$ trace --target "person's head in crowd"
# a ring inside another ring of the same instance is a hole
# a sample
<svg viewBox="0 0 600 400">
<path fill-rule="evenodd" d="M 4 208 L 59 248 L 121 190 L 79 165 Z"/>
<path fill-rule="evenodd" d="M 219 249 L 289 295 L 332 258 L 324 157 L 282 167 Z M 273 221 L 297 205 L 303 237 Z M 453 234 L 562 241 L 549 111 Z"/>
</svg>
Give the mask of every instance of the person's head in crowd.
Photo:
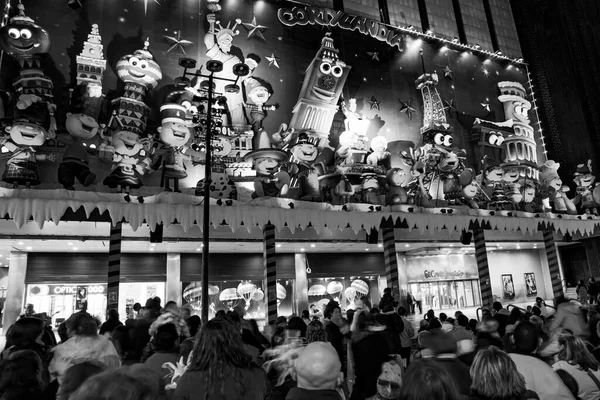
<svg viewBox="0 0 600 400">
<path fill-rule="evenodd" d="M 459 316 L 464 315 L 462 311 L 456 311 L 454 315 L 456 320 L 457 318 L 458 320 Z"/>
<path fill-rule="evenodd" d="M 332 390 L 343 383 L 343 375 L 341 371 L 341 364 L 337 353 L 331 344 L 324 342 L 312 342 L 305 347 L 300 353 L 296 362 L 292 375 L 297 382 L 298 388 L 309 390 Z"/>
<path fill-rule="evenodd" d="M 226 319 L 230 321 L 233 325 L 235 328 L 237 332 L 241 333 L 242 331 L 242 323 L 239 314 L 233 311 L 229 311 L 226 315 Z"/>
<path fill-rule="evenodd" d="M 567 334 L 560 334 L 558 341 L 560 350 L 558 354 L 558 358 L 563 361 L 565 361 L 572 365 L 576 365 L 587 373 L 589 370 L 596 371 L 600 368 L 600 365 L 592 353 L 588 349 L 585 342 L 581 339 L 573 335 Z"/>
<path fill-rule="evenodd" d="M 301 317 L 294 316 L 296 317 L 291 317 L 287 324 L 287 330 L 293 332 L 288 332 L 293 335 L 295 335 L 294 336 L 299 334 L 299 337 L 305 338 L 307 330 L 307 326 L 306 324 Z M 294 330 L 298 334 L 293 334 Z"/>
<path fill-rule="evenodd" d="M 498 313 L 499 311 L 503 309 L 502 304 L 500 302 L 496 301 L 494 302 L 493 303 L 492 308 L 494 312 L 494 313 Z"/>
<path fill-rule="evenodd" d="M 533 309 L 534 308 L 530 305 L 528 305 L 526 311 L 527 309 L 527 313 L 530 314 L 532 313 Z"/>
<path fill-rule="evenodd" d="M 83 313 L 79 312 L 72 315 L 68 318 L 66 322 L 67 332 L 69 337 L 78 336 L 98 336 L 98 323 L 91 315 L 87 313 Z"/>
<path fill-rule="evenodd" d="M 40 398 L 46 387 L 43 377 L 43 368 L 42 361 L 37 353 L 32 350 L 20 350 L 10 353 L 0 364 L 0 398 L 3 400 L 13 400 L 36 399 Z"/>
<path fill-rule="evenodd" d="M 194 337 L 198 331 L 201 325 L 201 320 L 199 316 L 193 315 L 195 316 L 192 316 L 187 319 L 187 323 L 190 333 L 190 337 Z"/>
<path fill-rule="evenodd" d="M 462 398 L 456 385 L 451 376 L 433 360 L 422 359 L 411 364 L 404 376 L 402 385 L 400 391 L 399 399 L 422 400 L 459 400 Z"/>
<path fill-rule="evenodd" d="M 448 317 L 446 321 L 449 324 L 454 326 L 456 321 L 454 318 L 450 317 Z"/>
<path fill-rule="evenodd" d="M 439 315 L 439 319 L 442 323 L 447 321 L 448 318 L 447 314 L 443 313 L 440 313 Z"/>
<path fill-rule="evenodd" d="M 159 308 L 161 307 L 161 298 L 157 296 L 152 299 L 155 301 Z"/>
<path fill-rule="evenodd" d="M 407 311 L 405 307 L 401 306 L 399 306 L 397 310 L 398 316 L 399 314 L 402 318 L 403 317 L 407 315 Z"/>
<path fill-rule="evenodd" d="M 287 318 L 284 316 L 280 316 L 276 318 L 275 323 L 276 326 L 283 326 L 283 327 L 287 326 Z"/>
<path fill-rule="evenodd" d="M 537 306 L 533 306 L 531 311 L 534 316 L 536 316 L 541 317 L 542 311 L 541 313 L 541 309 Z"/>
<path fill-rule="evenodd" d="M 438 330 L 442 328 L 442 325 L 439 319 L 435 318 L 430 320 L 428 326 L 428 330 L 431 331 Z"/>
<path fill-rule="evenodd" d="M 533 324 L 536 328 L 538 332 L 539 335 L 541 336 L 543 332 L 543 326 L 544 322 L 542 318 L 534 315 L 529 318 L 529 322 Z"/>
<path fill-rule="evenodd" d="M 523 320 L 523 316 L 521 312 L 518 308 L 514 307 L 510 312 L 508 321 L 510 325 L 511 324 L 515 324 L 518 322 Z"/>
<path fill-rule="evenodd" d="M 324 312 L 324 318 L 327 319 L 334 321 L 341 321 L 342 317 L 341 310 L 339 303 L 333 300 L 331 300 L 326 306 Z"/>
<path fill-rule="evenodd" d="M 377 390 L 378 398 L 382 399 L 391 400 L 399 399 L 400 389 L 402 385 L 403 367 L 394 361 L 382 363 L 381 372 L 377 380 Z"/>
<path fill-rule="evenodd" d="M 184 321 L 188 321 L 192 316 L 192 310 L 190 306 L 189 305 L 185 305 L 181 307 L 180 313 L 181 317 Z"/>
<path fill-rule="evenodd" d="M 351 309 L 348 309 L 346 313 L 348 324 L 350 324 L 351 325 L 353 321 L 355 313 L 355 310 Z"/>
<path fill-rule="evenodd" d="M 309 317 L 309 311 L 307 310 L 303 310 L 301 314 L 301 318 L 304 319 L 308 319 Z"/>
<path fill-rule="evenodd" d="M 67 329 L 66 322 L 61 322 L 63 323 L 60 323 L 57 329 L 57 332 L 59 336 L 61 342 L 63 342 L 67 341 L 69 337 L 68 334 Z"/>
<path fill-rule="evenodd" d="M 457 325 L 468 329 L 469 321 L 468 317 L 463 314 L 462 314 L 457 317 Z"/>
<path fill-rule="evenodd" d="M 132 308 L 136 313 L 138 313 L 142 307 L 143 306 L 139 303 L 135 303 Z"/>
<path fill-rule="evenodd" d="M 431 335 L 422 338 L 422 346 L 428 349 L 436 356 L 453 354 L 457 354 L 457 345 L 456 341 L 453 336 L 441 330 L 435 330 L 431 331 Z"/>
<path fill-rule="evenodd" d="M 565 385 L 569 390 L 575 399 L 581 399 L 578 397 L 579 391 L 579 385 L 577 381 L 570 373 L 562 369 L 558 369 L 555 371 Z"/>
<path fill-rule="evenodd" d="M 540 307 L 543 305 L 544 301 L 541 297 L 536 297 L 536 304 L 539 308 Z"/>
<path fill-rule="evenodd" d="M 429 322 L 426 320 L 424 319 L 420 321 L 419 326 L 419 330 L 427 330 L 429 326 Z"/>
<path fill-rule="evenodd" d="M 196 338 L 194 349 L 188 364 L 188 369 L 192 371 L 206 371 L 208 384 L 207 389 L 207 393 L 220 393 L 223 388 L 225 374 L 230 374 L 232 369 L 243 368 L 250 368 L 252 365 L 252 359 L 246 352 L 242 341 L 242 337 L 234 325 L 227 318 L 215 318 L 203 324 Z M 244 390 L 244 387 L 237 387 L 238 393 L 236 398 L 241 396 Z"/>
<path fill-rule="evenodd" d="M 472 379 L 471 390 L 473 394 L 489 399 L 520 399 L 527 391 L 524 377 L 518 371 L 516 365 L 510 357 L 503 351 L 491 345 L 490 347 L 480 350 L 476 355 L 470 369 L 470 374 Z"/>
<path fill-rule="evenodd" d="M 473 332 L 477 331 L 476 330 L 477 325 L 478 321 L 475 319 L 470 319 L 468 323 L 468 329 Z"/>
<path fill-rule="evenodd" d="M 425 317 L 427 320 L 431 320 L 435 318 L 435 311 L 431 309 L 429 309 L 426 314 L 426 317 Z"/>
<path fill-rule="evenodd" d="M 68 400 L 110 400 L 117 399 L 140 400 L 159 400 L 163 397 L 164 387 L 161 391 L 162 380 L 157 373 L 140 365 L 141 366 L 123 367 L 114 369 L 92 376 L 81 385 L 71 396 Z"/>
<path fill-rule="evenodd" d="M 165 304 L 164 308 L 164 312 L 170 312 L 177 315 L 181 315 L 181 311 L 179 307 L 175 301 L 169 301 Z"/>
<path fill-rule="evenodd" d="M 360 309 L 355 312 L 351 329 L 352 332 L 361 332 L 365 331 L 370 323 L 371 317 L 369 313 L 366 309 Z"/>
<path fill-rule="evenodd" d="M 327 342 L 328 340 L 327 334 L 325 329 L 323 325 L 320 321 L 316 320 L 310 322 L 307 327 L 306 334 L 306 339 L 305 337 L 307 343 L 318 342 Z"/>
<path fill-rule="evenodd" d="M 154 341 L 155 347 L 158 352 L 174 352 L 176 349 L 176 345 L 178 344 L 179 336 L 176 326 L 172 323 L 168 323 L 158 327 L 154 335 Z"/>
<path fill-rule="evenodd" d="M 26 317 L 18 320 L 12 325 L 7 335 L 7 343 L 6 347 L 15 346 L 19 349 L 30 349 L 35 347 L 36 341 L 40 339 L 44 330 L 44 322 L 37 318 L 31 317 Z"/>
<path fill-rule="evenodd" d="M 119 320 L 119 314 L 117 310 L 113 308 L 107 310 L 107 320 Z"/>
<path fill-rule="evenodd" d="M 68 400 L 71 395 L 86 381 L 93 376 L 104 372 L 107 368 L 105 364 L 95 361 L 86 361 L 74 365 L 67 369 L 64 375 L 61 387 L 59 400 Z"/>
<path fill-rule="evenodd" d="M 218 310 L 215 315 L 215 318 L 221 318 L 226 316 L 226 314 L 225 310 Z"/>
<path fill-rule="evenodd" d="M 540 341 L 540 337 L 535 325 L 528 321 L 523 321 L 516 326 L 513 332 L 513 337 L 515 349 L 515 353 L 523 354 L 528 355 L 533 353 L 537 350 Z"/>
</svg>

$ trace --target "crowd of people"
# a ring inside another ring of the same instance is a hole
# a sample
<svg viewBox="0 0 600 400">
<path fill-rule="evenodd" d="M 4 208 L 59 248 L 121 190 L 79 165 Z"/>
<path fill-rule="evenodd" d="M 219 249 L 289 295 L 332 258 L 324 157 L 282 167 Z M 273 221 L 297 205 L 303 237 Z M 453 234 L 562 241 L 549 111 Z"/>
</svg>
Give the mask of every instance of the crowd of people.
<svg viewBox="0 0 600 400">
<path fill-rule="evenodd" d="M 600 399 L 600 316 L 596 305 L 555 299 L 556 312 L 541 299 L 526 309 L 515 307 L 509 310 L 496 301 L 491 310 L 484 310 L 480 321 L 470 319 L 459 310 L 452 316 L 428 310 L 416 331 L 412 325 L 411 310 L 400 306 L 387 288 L 379 304 L 371 309 L 359 301 L 343 316 L 341 306 L 333 300 L 325 307 L 322 317 L 311 317 L 306 310 L 301 316 L 281 317 L 261 332 L 257 321 L 243 319 L 243 310 L 221 311 L 205 325 L 188 309 L 169 301 L 163 308 L 159 298 L 149 299 L 144 306 L 136 305 L 136 317 L 122 323 L 116 310 L 109 310 L 104 324 L 83 310 L 75 313 L 60 327 L 58 344 L 46 320 L 38 315 L 24 315 L 8 329 L 6 347 L 0 355 L 0 400 L 33 399 L 85 400 L 100 399 L 163 400 L 244 400 L 248 399 L 297 400 L 423 400 L 430 399 L 511 400 Z"/>
</svg>

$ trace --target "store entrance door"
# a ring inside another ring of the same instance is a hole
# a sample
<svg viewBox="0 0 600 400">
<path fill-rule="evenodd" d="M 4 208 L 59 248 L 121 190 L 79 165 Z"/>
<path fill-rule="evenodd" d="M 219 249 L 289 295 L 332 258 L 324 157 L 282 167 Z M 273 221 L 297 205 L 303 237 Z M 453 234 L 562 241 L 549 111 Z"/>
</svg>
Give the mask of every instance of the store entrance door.
<svg viewBox="0 0 600 400">
<path fill-rule="evenodd" d="M 423 305 L 423 313 L 430 309 L 436 310 L 447 309 L 458 309 L 470 307 L 477 307 L 480 305 L 479 284 L 477 280 L 463 280 L 461 281 L 446 281 L 430 282 L 410 283 L 410 290 L 413 295 L 420 292 Z"/>
</svg>

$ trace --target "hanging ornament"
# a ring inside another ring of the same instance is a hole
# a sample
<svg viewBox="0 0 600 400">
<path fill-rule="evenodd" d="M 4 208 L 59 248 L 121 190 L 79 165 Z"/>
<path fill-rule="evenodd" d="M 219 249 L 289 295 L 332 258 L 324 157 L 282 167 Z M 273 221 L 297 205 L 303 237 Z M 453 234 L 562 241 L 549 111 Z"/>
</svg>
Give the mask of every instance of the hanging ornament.
<svg viewBox="0 0 600 400">
<path fill-rule="evenodd" d="M 457 111 L 457 110 L 453 104 L 454 100 L 454 99 L 449 100 L 451 101 L 444 100 L 444 108 L 445 112 L 447 112 L 450 117 L 453 117 L 455 112 Z"/>
<path fill-rule="evenodd" d="M 177 48 L 178 49 L 186 56 L 185 47 L 186 46 L 190 44 L 193 44 L 193 42 L 187 40 L 181 39 L 181 31 L 179 31 L 178 34 L 177 38 L 171 36 L 163 35 L 163 37 L 168 43 L 172 45 L 167 51 L 167 53 L 169 53 L 173 50 Z"/>
<path fill-rule="evenodd" d="M 445 78 L 450 79 L 451 81 L 452 77 L 452 72 L 453 72 L 448 65 L 443 69 L 443 70 Z"/>
<path fill-rule="evenodd" d="M 243 23 L 244 28 L 245 27 L 249 30 L 248 35 L 248 39 L 254 36 L 258 36 L 260 38 L 264 41 L 266 41 L 266 40 L 263 35 L 262 32 L 269 28 L 268 27 L 261 25 L 257 24 L 256 18 L 254 15 L 252 22 L 250 23 Z"/>
<path fill-rule="evenodd" d="M 269 57 L 270 56 L 265 57 L 269 62 L 269 66 L 273 65 L 278 68 L 280 68 L 278 62 L 279 60 L 280 62 L 280 58 L 276 57 L 274 53 L 271 53 L 273 54 Z"/>
<path fill-rule="evenodd" d="M 378 56 L 379 52 L 367 52 L 367 53 L 371 58 L 371 60 L 381 61 L 380 60 Z"/>
<path fill-rule="evenodd" d="M 481 105 L 487 112 L 491 112 L 490 105 L 489 103 L 481 103 Z"/>
<path fill-rule="evenodd" d="M 411 106 L 412 99 L 410 99 L 405 102 L 401 102 L 401 107 L 399 111 L 400 112 L 402 113 L 406 113 L 410 121 L 411 119 L 412 121 L 412 113 L 416 112 L 417 110 Z"/>
<path fill-rule="evenodd" d="M 370 105 L 370 109 L 374 109 L 375 108 L 378 110 L 380 110 L 380 101 L 379 101 L 373 96 L 372 95 L 370 102 L 369 100 Z"/>
</svg>

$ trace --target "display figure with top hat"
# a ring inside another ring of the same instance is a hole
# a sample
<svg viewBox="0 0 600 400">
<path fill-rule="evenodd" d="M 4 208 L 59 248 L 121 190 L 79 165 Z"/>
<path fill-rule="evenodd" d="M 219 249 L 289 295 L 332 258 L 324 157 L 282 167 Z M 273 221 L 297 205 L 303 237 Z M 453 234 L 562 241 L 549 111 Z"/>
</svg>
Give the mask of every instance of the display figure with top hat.
<svg viewBox="0 0 600 400">
<path fill-rule="evenodd" d="M 321 201 L 320 185 L 318 177 L 324 172 L 324 164 L 318 161 L 320 154 L 319 147 L 320 137 L 309 131 L 300 131 L 295 133 L 295 141 L 291 141 L 290 154 L 290 159 L 289 172 L 292 179 L 290 187 L 295 188 L 299 191 L 298 196 L 293 196 L 308 201 Z"/>
<path fill-rule="evenodd" d="M 245 91 L 245 97 L 244 108 L 248 111 L 249 115 L 248 121 L 251 125 L 254 133 L 254 138 L 253 149 L 260 149 L 258 141 L 260 131 L 263 130 L 263 121 L 267 115 L 267 111 L 275 111 L 280 107 L 277 103 L 270 105 L 266 104 L 273 93 L 271 85 L 267 82 L 260 78 L 250 77 L 245 79 L 244 83 Z"/>
<path fill-rule="evenodd" d="M 49 131 L 51 117 L 49 108 L 50 104 L 33 95 L 29 100 L 30 105 L 22 110 L 19 106 L 15 109 L 13 125 L 4 128 L 10 137 L 0 138 L 0 143 L 12 154 L 6 163 L 6 167 L 2 177 L 2 181 L 12 184 L 16 188 L 22 184 L 27 188 L 41 184 L 37 161 L 46 161 L 55 162 L 55 154 L 38 154 L 36 149 L 44 144 L 47 139 L 54 139 L 54 134 Z"/>
<path fill-rule="evenodd" d="M 257 178 L 254 183 L 255 192 L 252 194 L 252 198 L 267 197 L 287 197 L 290 186 L 290 177 L 288 173 L 280 170 L 282 164 L 288 159 L 288 155 L 285 151 L 271 147 L 271 143 L 267 133 L 262 130 L 259 136 L 258 149 L 245 155 L 245 161 L 251 161 L 256 172 Z"/>
<path fill-rule="evenodd" d="M 588 160 L 587 164 L 581 164 L 577 165 L 577 169 L 574 175 L 574 183 L 577 185 L 576 189 L 577 195 L 574 200 L 574 204 L 580 204 L 580 208 L 587 214 L 598 215 L 598 211 L 600 196 L 600 191 L 598 183 L 594 184 L 596 178 L 592 173 L 592 169 L 591 160 Z"/>
<path fill-rule="evenodd" d="M 173 191 L 170 186 L 170 182 L 172 179 L 175 192 L 179 192 L 179 180 L 188 177 L 183 159 L 190 159 L 184 154 L 190 144 L 192 136 L 190 129 L 186 123 L 186 108 L 182 105 L 171 103 L 160 106 L 161 126 L 157 128 L 161 142 L 167 146 L 161 156 L 162 171 L 161 178 L 161 184 L 165 191 Z"/>
</svg>

